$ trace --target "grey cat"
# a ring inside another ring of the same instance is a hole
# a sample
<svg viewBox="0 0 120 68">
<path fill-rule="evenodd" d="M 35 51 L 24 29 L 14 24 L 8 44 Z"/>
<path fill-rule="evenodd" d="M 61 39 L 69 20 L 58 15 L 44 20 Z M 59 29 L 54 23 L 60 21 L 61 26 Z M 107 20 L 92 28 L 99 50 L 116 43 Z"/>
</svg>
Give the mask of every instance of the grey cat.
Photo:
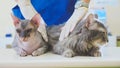
<svg viewBox="0 0 120 68">
<path fill-rule="evenodd" d="M 66 57 L 72 57 L 77 55 L 86 56 L 93 56 L 97 57 L 102 55 L 101 54 L 99 50 L 99 46 L 98 44 L 102 45 L 103 44 L 107 43 L 108 42 L 107 31 L 106 27 L 98 20 L 96 19 L 97 17 L 96 15 L 90 14 L 89 14 L 87 18 L 81 22 L 77 24 L 74 30 L 70 33 L 69 37 L 68 37 L 62 41 L 58 41 L 58 40 L 60 33 L 61 29 L 60 29 L 63 25 L 56 26 L 50 27 L 48 29 L 49 43 L 51 43 L 51 44 L 53 48 L 54 49 L 52 49 L 55 54 L 59 54 L 62 55 Z"/>
<path fill-rule="evenodd" d="M 34 19 L 28 20 L 21 20 L 16 17 L 12 15 L 12 18 L 14 22 L 13 21 L 16 30 L 15 31 L 15 36 L 12 47 L 14 48 L 18 55 L 19 54 L 21 56 L 25 56 L 29 55 L 36 56 L 46 53 L 48 50 L 48 45 L 43 38 L 41 34 L 41 33 L 38 32 L 37 29 L 39 25 L 39 24 L 36 19 L 39 19 L 37 18 L 33 20 Z"/>
</svg>

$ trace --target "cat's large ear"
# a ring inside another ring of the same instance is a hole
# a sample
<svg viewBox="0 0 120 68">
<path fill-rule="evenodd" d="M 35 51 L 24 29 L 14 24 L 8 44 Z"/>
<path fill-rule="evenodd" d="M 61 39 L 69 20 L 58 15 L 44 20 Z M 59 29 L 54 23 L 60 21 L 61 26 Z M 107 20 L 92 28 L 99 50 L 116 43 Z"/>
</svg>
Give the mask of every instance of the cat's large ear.
<svg viewBox="0 0 120 68">
<path fill-rule="evenodd" d="M 39 14 L 37 14 L 31 19 L 31 24 L 32 22 L 35 26 L 39 27 L 41 19 Z"/>
<path fill-rule="evenodd" d="M 14 25 L 15 26 L 20 23 L 18 22 L 20 21 L 17 17 L 12 14 L 11 15 Z"/>
<path fill-rule="evenodd" d="M 88 27 L 93 23 L 95 16 L 94 14 L 89 14 L 86 20 L 86 22 L 85 26 Z"/>
</svg>

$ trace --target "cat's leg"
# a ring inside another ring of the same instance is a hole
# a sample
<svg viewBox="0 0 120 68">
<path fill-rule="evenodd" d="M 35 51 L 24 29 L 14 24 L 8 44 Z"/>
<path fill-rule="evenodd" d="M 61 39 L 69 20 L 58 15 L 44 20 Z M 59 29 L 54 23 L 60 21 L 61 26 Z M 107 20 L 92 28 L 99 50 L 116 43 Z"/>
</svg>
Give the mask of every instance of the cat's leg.
<svg viewBox="0 0 120 68">
<path fill-rule="evenodd" d="M 18 54 L 22 57 L 28 56 L 27 55 L 27 53 L 24 49 L 20 48 L 18 50 Z"/>
<path fill-rule="evenodd" d="M 69 57 L 67 58 L 74 57 L 75 56 L 75 52 L 71 49 L 66 49 L 63 53 L 62 55 L 65 57 Z"/>
<path fill-rule="evenodd" d="M 43 54 L 47 52 L 48 51 L 48 47 L 49 46 L 45 45 L 44 46 L 37 49 L 38 50 L 33 51 L 32 56 L 38 56 Z"/>
<path fill-rule="evenodd" d="M 17 47 L 14 47 L 14 49 L 17 53 L 19 55 L 22 57 L 28 56 L 27 55 L 26 51 L 21 48 Z"/>
<path fill-rule="evenodd" d="M 90 56 L 99 57 L 101 56 L 101 52 L 99 51 L 99 47 L 93 47 L 91 51 L 90 52 Z"/>
<path fill-rule="evenodd" d="M 19 47 L 18 46 L 16 43 L 13 43 L 12 47 L 17 53 L 19 55 L 23 57 L 27 56 L 27 52 L 23 49 Z"/>
</svg>

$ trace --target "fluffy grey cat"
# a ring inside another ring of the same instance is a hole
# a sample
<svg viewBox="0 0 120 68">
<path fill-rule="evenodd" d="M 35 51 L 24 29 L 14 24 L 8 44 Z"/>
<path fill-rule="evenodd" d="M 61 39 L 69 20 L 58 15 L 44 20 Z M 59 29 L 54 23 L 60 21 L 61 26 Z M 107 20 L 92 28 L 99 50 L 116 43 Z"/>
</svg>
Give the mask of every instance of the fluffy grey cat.
<svg viewBox="0 0 120 68">
<path fill-rule="evenodd" d="M 61 29 L 60 29 L 63 25 L 49 27 L 48 29 L 49 43 L 52 45 L 53 49 L 52 49 L 55 54 L 59 54 L 64 56 L 67 57 L 72 57 L 77 55 L 86 56 L 93 56 L 97 57 L 102 55 L 101 54 L 99 50 L 99 45 L 100 45 L 104 44 L 108 42 L 107 31 L 107 30 L 103 24 L 98 20 L 95 18 L 96 16 L 92 14 L 90 14 L 86 19 L 81 22 L 77 24 L 75 28 L 66 39 L 63 40 L 58 42 L 58 40 L 60 33 Z"/>
<path fill-rule="evenodd" d="M 32 19 L 30 20 L 21 20 L 16 17 L 12 15 L 13 20 L 14 22 L 13 21 L 15 28 L 15 36 L 12 47 L 14 48 L 18 55 L 19 54 L 21 56 L 25 56 L 29 55 L 36 56 L 43 54 L 48 51 L 48 45 L 43 38 L 40 32 L 37 31 L 39 24 L 36 19 L 37 19 L 37 18 L 33 20 Z"/>
</svg>

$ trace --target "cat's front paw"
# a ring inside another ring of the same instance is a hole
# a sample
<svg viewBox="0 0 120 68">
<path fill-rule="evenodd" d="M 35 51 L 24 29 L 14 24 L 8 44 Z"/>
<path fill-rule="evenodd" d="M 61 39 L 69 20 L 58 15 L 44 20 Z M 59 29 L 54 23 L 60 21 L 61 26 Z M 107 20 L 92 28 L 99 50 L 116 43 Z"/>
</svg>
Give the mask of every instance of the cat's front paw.
<svg viewBox="0 0 120 68">
<path fill-rule="evenodd" d="M 37 56 L 41 55 L 39 51 L 37 50 L 35 50 L 32 54 L 32 56 Z"/>
<path fill-rule="evenodd" d="M 100 51 L 97 51 L 90 54 L 92 55 L 90 56 L 99 57 L 101 56 L 101 52 Z"/>
<path fill-rule="evenodd" d="M 101 52 L 98 51 L 94 53 L 93 56 L 96 57 L 100 57 L 101 56 Z"/>
<path fill-rule="evenodd" d="M 28 56 L 27 55 L 26 51 L 22 50 L 24 49 L 19 49 L 19 55 L 22 57 Z"/>
<path fill-rule="evenodd" d="M 45 49 L 44 48 L 40 48 L 40 49 L 33 51 L 32 56 L 37 56 L 41 55 L 45 53 Z"/>
<path fill-rule="evenodd" d="M 36 50 L 32 53 L 32 56 L 38 56 L 44 54 L 44 52 Z"/>
<path fill-rule="evenodd" d="M 75 56 L 75 53 L 71 50 L 70 49 L 65 51 L 64 51 L 62 55 L 65 57 L 66 57 L 70 58 Z"/>
<path fill-rule="evenodd" d="M 93 47 L 92 51 L 90 52 L 90 56 L 99 57 L 101 56 L 101 52 L 99 51 L 99 47 Z"/>
</svg>

